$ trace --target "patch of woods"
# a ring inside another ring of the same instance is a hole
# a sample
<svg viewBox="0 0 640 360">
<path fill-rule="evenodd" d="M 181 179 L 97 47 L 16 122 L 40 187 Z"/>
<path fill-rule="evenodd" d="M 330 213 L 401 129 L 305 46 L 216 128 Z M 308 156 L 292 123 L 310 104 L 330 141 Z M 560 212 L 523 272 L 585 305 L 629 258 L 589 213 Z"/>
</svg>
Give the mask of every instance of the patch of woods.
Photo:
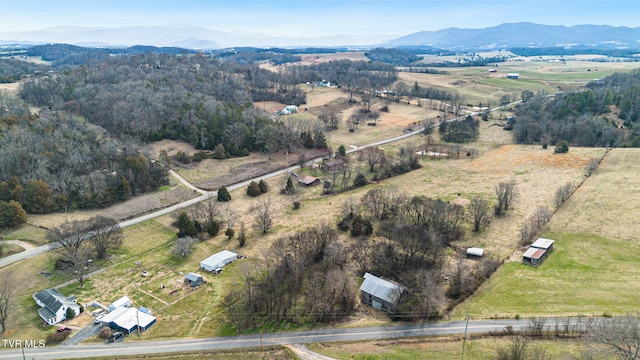
<svg viewBox="0 0 640 360">
<path fill-rule="evenodd" d="M 337 230 L 325 223 L 281 237 L 276 240 L 262 262 L 248 265 L 241 269 L 242 285 L 234 287 L 224 300 L 229 324 L 240 331 L 270 324 L 295 323 L 332 323 L 352 315 L 357 307 L 359 291 L 354 279 L 367 271 L 395 281 L 408 289 L 401 298 L 396 312 L 390 316 L 398 320 L 422 320 L 439 318 L 454 305 L 474 292 L 476 288 L 496 270 L 500 262 L 489 257 L 476 260 L 466 259 L 461 249 L 457 249 L 456 243 L 464 239 L 469 223 L 474 231 L 481 231 L 489 226 L 492 212 L 489 200 L 475 198 L 468 207 L 422 196 L 410 196 L 390 187 L 377 187 L 370 190 L 360 199 L 349 198 L 344 201 L 337 216 Z M 496 186 L 496 196 L 502 196 L 500 214 L 504 215 L 515 197 L 514 182 Z M 339 236 L 339 230 L 348 236 Z M 449 260 L 453 252 L 453 265 Z"/>
<path fill-rule="evenodd" d="M 168 183 L 167 169 L 161 163 L 152 161 L 151 156 L 143 151 L 140 143 L 130 138 L 118 140 L 105 135 L 103 131 L 73 116 L 67 116 L 62 113 L 44 111 L 37 115 L 29 115 L 25 109 L 16 113 L 0 113 L 0 223 L 9 226 L 22 222 L 23 214 L 20 207 L 29 214 L 40 214 L 67 209 L 104 207 L 156 189 Z M 11 102 L 11 98 L 6 95 L 0 101 Z"/>
<path fill-rule="evenodd" d="M 351 274 L 347 260 L 347 252 L 338 235 L 327 223 L 320 225 L 277 239 L 265 256 L 266 261 L 245 266 L 241 271 L 241 283 L 233 288 L 223 300 L 228 322 L 239 331 L 273 323 L 329 323 L 337 321 L 352 313 L 356 304 L 356 284 Z"/>
<path fill-rule="evenodd" d="M 539 94 L 535 95 L 531 92 L 523 98 L 524 102 L 518 105 L 514 110 L 516 121 L 513 127 L 514 138 L 517 143 L 526 144 L 539 143 L 543 145 L 557 145 L 566 142 L 562 147 L 556 147 L 557 152 L 568 150 L 568 146 L 603 147 L 640 147 L 640 86 L 637 85 L 640 78 L 640 70 L 626 73 L 617 73 L 590 83 L 585 91 L 559 93 L 549 97 Z"/>
<path fill-rule="evenodd" d="M 38 73 L 42 73 L 47 71 L 51 68 L 46 65 L 41 65 L 26 61 L 14 59 L 8 59 L 2 58 L 0 61 L 0 83 L 13 83 Z"/>
</svg>

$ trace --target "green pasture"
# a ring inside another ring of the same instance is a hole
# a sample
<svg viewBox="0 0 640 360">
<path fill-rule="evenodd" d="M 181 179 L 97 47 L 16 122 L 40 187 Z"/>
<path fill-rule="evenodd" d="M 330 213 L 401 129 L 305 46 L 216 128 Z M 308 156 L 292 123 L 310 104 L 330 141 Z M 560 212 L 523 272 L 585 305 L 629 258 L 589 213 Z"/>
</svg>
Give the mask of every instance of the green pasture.
<svg viewBox="0 0 640 360">
<path fill-rule="evenodd" d="M 553 251 L 539 267 L 526 266 L 520 262 L 507 262 L 483 285 L 477 293 L 457 308 L 452 315 L 453 318 L 462 318 L 469 310 L 473 317 L 481 318 L 504 317 L 560 316 L 621 314 L 637 312 L 637 295 L 640 291 L 640 284 L 636 281 L 640 274 L 640 270 L 637 265 L 640 260 L 640 244 L 623 240 L 609 239 L 587 234 L 565 233 L 545 233 L 543 237 L 556 240 Z"/>
</svg>

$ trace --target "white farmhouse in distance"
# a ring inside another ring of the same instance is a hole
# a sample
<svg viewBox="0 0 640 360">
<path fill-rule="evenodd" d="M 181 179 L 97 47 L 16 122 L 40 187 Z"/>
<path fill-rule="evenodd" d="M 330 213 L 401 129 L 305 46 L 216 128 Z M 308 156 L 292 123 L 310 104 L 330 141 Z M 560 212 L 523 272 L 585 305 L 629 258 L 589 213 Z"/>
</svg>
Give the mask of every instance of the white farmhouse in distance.
<svg viewBox="0 0 640 360">
<path fill-rule="evenodd" d="M 282 115 L 287 115 L 298 112 L 298 109 L 296 105 L 289 105 L 280 111 L 281 116 Z"/>
</svg>

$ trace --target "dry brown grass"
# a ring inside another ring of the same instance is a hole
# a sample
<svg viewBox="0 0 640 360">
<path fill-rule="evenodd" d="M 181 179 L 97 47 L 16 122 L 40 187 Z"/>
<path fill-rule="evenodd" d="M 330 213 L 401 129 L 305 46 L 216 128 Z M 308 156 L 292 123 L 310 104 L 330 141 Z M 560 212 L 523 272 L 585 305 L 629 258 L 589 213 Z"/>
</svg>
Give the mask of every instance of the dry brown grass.
<svg viewBox="0 0 640 360">
<path fill-rule="evenodd" d="M 636 159 L 640 156 L 640 149 L 612 149 L 603 160 L 598 169 L 572 196 L 552 220 L 549 227 L 551 231 L 561 232 L 594 234 L 605 238 L 629 240 L 637 243 L 640 239 L 640 224 L 633 214 L 637 213 L 637 203 L 633 200 L 640 191 L 640 180 L 637 175 L 638 168 Z"/>
</svg>

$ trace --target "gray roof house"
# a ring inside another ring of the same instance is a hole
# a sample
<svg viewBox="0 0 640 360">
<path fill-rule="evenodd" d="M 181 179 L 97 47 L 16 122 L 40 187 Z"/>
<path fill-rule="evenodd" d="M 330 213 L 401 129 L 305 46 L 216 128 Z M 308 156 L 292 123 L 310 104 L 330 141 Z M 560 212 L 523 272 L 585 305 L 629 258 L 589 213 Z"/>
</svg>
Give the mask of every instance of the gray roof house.
<svg viewBox="0 0 640 360">
<path fill-rule="evenodd" d="M 67 309 L 71 308 L 75 314 L 74 316 L 80 314 L 80 307 L 77 303 L 75 296 L 65 296 L 55 289 L 48 289 L 38 292 L 32 296 L 40 308 L 38 312 L 40 316 L 49 326 L 60 322 L 66 319 Z"/>
<path fill-rule="evenodd" d="M 364 277 L 364 281 L 360 288 L 361 292 L 361 298 L 363 302 L 377 309 L 392 313 L 394 313 L 398 302 L 406 289 L 400 285 L 394 282 L 377 277 L 369 273 L 365 273 Z"/>
</svg>

